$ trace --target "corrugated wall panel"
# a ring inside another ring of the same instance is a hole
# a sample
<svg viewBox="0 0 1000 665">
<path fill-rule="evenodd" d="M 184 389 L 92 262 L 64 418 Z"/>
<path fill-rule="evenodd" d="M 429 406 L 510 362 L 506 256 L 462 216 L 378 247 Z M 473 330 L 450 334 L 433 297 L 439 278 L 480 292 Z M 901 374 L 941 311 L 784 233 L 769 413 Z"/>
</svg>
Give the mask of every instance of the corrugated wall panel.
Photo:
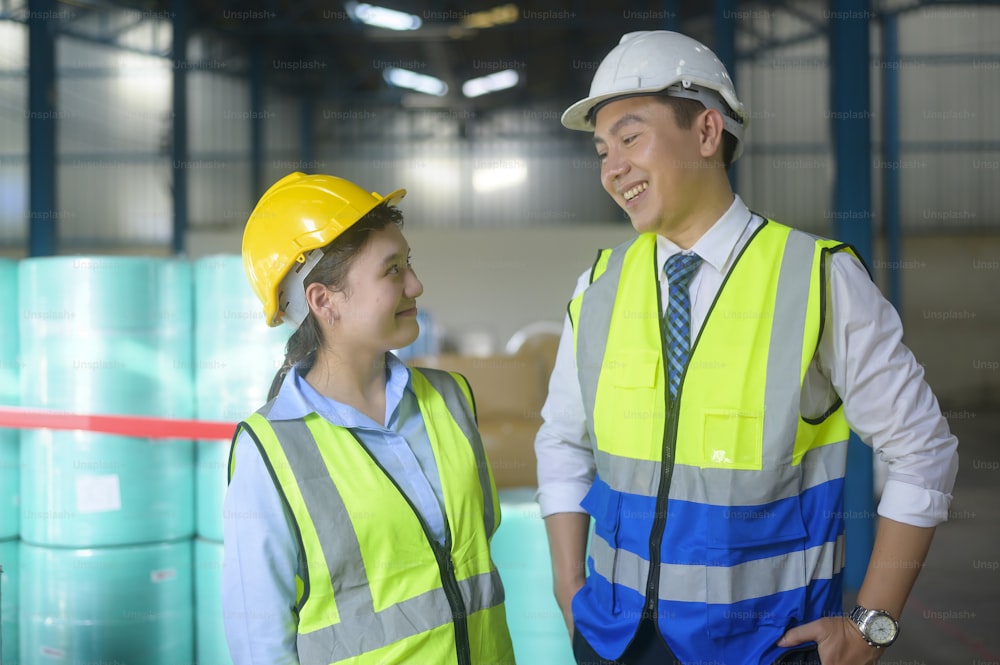
<svg viewBox="0 0 1000 665">
<path fill-rule="evenodd" d="M 751 209 L 785 223 L 818 233 L 829 234 L 832 227 L 830 212 L 833 167 L 829 125 L 826 40 L 819 39 L 790 48 L 772 50 L 739 65 L 737 72 L 737 90 L 751 116 L 744 155 L 737 163 L 738 192 Z"/>
<path fill-rule="evenodd" d="M 258 118 L 266 124 L 275 112 L 268 107 L 254 111 L 249 108 L 249 82 L 227 74 L 211 71 L 193 71 L 188 73 L 189 97 L 189 164 L 186 165 L 190 200 L 190 226 L 242 226 L 253 204 L 251 200 L 250 171 L 251 123 Z"/>
<path fill-rule="evenodd" d="M 27 103 L 27 32 L 23 25 L 11 22 L 0 22 L 0 103 L 0 245 L 22 244 L 27 235 L 28 192 L 27 171 L 27 146 L 28 136 Z"/>
<path fill-rule="evenodd" d="M 569 132 L 558 124 L 558 113 L 532 110 L 511 111 L 488 116 L 391 110 L 337 111 L 326 108 L 327 123 L 319 151 L 321 161 L 335 174 L 357 179 L 363 186 L 380 191 L 403 187 L 410 191 L 404 207 L 412 223 L 430 227 L 523 226 L 613 222 L 624 217 L 601 187 L 596 156 L 588 135 Z"/>
<path fill-rule="evenodd" d="M 85 245 L 160 244 L 169 242 L 171 226 L 169 159 L 171 69 L 166 59 L 127 52 L 66 37 L 57 41 L 59 130 L 57 190 L 59 211 L 59 237 L 61 246 Z"/>
</svg>

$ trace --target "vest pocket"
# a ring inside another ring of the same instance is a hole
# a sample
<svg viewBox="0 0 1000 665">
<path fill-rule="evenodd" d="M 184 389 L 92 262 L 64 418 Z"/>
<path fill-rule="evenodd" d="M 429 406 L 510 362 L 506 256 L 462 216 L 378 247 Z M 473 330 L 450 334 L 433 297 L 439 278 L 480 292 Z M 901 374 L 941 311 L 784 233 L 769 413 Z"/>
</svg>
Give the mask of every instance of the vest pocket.
<svg viewBox="0 0 1000 665">
<path fill-rule="evenodd" d="M 706 574 L 707 610 L 707 630 L 711 637 L 718 638 L 770 628 L 780 631 L 802 621 L 804 616 L 807 584 L 806 557 L 807 534 L 803 521 L 799 497 L 790 498 L 762 506 L 743 506 L 724 510 L 725 527 L 713 529 L 708 541 Z"/>
<path fill-rule="evenodd" d="M 763 445 L 763 413 L 758 411 L 705 408 L 703 412 L 703 428 L 700 467 L 705 468 L 713 468 L 743 470 L 758 470 L 762 469 Z"/>
<path fill-rule="evenodd" d="M 605 358 L 602 368 L 595 421 L 601 448 L 609 452 L 635 458 L 653 460 L 659 457 L 663 423 L 666 413 L 663 373 L 659 355 L 655 351 L 629 350 L 610 354 Z"/>
</svg>

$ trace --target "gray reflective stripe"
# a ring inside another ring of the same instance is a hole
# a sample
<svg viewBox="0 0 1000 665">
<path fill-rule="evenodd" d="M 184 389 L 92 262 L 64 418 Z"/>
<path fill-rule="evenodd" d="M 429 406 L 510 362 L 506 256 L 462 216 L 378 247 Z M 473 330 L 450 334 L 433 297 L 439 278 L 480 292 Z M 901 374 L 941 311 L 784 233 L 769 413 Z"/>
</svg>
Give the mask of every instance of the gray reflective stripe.
<svg viewBox="0 0 1000 665">
<path fill-rule="evenodd" d="M 601 278 L 593 282 L 587 287 L 582 296 L 579 319 L 575 329 L 586 333 L 576 335 L 576 358 L 584 409 L 589 436 L 593 446 L 597 450 L 597 441 L 593 425 L 597 388 L 608 340 L 611 316 L 621 275 L 625 254 L 635 240 L 633 239 L 613 249 L 607 263 L 605 272 Z M 603 471 L 598 463 L 598 468 L 603 476 Z"/>
<path fill-rule="evenodd" d="M 765 468 L 790 462 L 791 448 L 786 444 L 795 440 L 801 397 L 801 358 L 815 248 L 815 241 L 807 235 L 792 229 L 789 234 L 783 254 L 777 288 L 768 357 L 765 392 L 765 409 L 763 425 L 763 464 Z"/>
<path fill-rule="evenodd" d="M 347 615 L 341 612 L 341 623 L 298 636 L 297 643 L 299 658 L 303 664 L 321 663 L 325 665 L 361 655 L 406 638 L 452 623 L 451 609 L 443 589 L 439 588 L 391 606 L 377 613 Z M 458 582 L 469 614 L 496 606 L 503 602 L 498 574 L 494 570 Z"/>
<path fill-rule="evenodd" d="M 848 441 L 844 441 L 816 447 L 808 452 L 798 466 L 790 466 L 787 462 L 772 469 L 756 470 L 736 470 L 698 467 L 678 464 L 673 467 L 670 496 L 703 504 L 725 506 L 732 505 L 733 497 L 739 497 L 739 505 L 757 505 L 795 496 L 810 488 L 845 476 Z M 613 490 L 650 497 L 657 496 L 661 462 L 614 456 L 598 450 L 595 457 L 603 479 Z"/>
<path fill-rule="evenodd" d="M 462 580 L 458 581 L 464 605 L 467 611 L 467 616 L 479 611 L 494 607 L 504 602 L 505 596 L 501 580 L 498 571 L 494 570 L 488 573 L 484 573 Z"/>
<path fill-rule="evenodd" d="M 302 419 L 269 422 L 287 458 L 309 515 L 324 516 L 312 521 L 333 583 L 338 612 L 341 616 L 355 614 L 371 614 L 375 609 L 364 566 L 359 541 L 343 499 L 329 473 L 319 448 L 310 430 Z M 351 593 L 337 594 L 338 589 L 348 589 Z M 303 603 L 308 599 L 304 596 Z"/>
<path fill-rule="evenodd" d="M 420 368 L 419 372 L 443 398 L 449 413 L 458 425 L 471 447 L 475 457 L 478 476 L 483 495 L 485 531 L 487 539 L 492 537 L 495 527 L 495 517 L 492 486 L 490 480 L 489 467 L 484 448 L 478 428 L 473 418 L 472 409 L 465 395 L 456 381 L 447 371 Z"/>
<path fill-rule="evenodd" d="M 660 461 L 643 460 L 612 455 L 598 449 L 595 453 L 595 460 L 601 479 L 616 491 L 625 492 L 651 497 L 656 497 L 660 479 L 660 469 L 661 465 Z"/>
<path fill-rule="evenodd" d="M 837 540 L 808 549 L 742 563 L 731 567 L 697 565 L 661 564 L 659 594 L 659 600 L 683 602 L 729 604 L 803 587 L 813 580 L 829 579 L 843 569 L 845 558 L 845 539 L 840 535 Z M 591 538 L 590 552 L 595 572 L 608 580 L 644 595 L 649 563 L 632 552 L 621 550 L 616 551 L 601 537 L 595 534 Z"/>
</svg>

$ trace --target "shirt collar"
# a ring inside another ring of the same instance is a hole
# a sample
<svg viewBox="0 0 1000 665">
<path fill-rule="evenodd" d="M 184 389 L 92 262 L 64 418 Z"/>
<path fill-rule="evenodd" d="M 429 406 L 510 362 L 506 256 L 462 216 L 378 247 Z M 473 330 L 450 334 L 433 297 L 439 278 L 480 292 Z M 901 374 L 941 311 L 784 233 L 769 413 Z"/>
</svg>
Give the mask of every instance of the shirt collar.
<svg viewBox="0 0 1000 665">
<path fill-rule="evenodd" d="M 702 236 L 689 251 L 697 254 L 707 263 L 711 265 L 719 272 L 724 274 L 733 254 L 742 232 L 751 218 L 751 213 L 739 196 L 735 194 L 733 202 L 727 211 Z M 663 275 L 664 265 L 670 257 L 684 250 L 670 240 L 657 234 L 657 257 L 659 268 L 659 275 Z"/>
<path fill-rule="evenodd" d="M 322 395 L 311 386 L 300 372 L 301 365 L 296 363 L 286 376 L 268 414 L 268 420 L 289 420 L 302 418 L 311 413 L 316 413 L 331 422 L 346 427 L 371 427 L 373 422 L 370 418 L 352 407 Z M 410 368 L 392 353 L 386 353 L 386 404 L 387 422 L 391 421 L 406 391 L 412 391 Z M 387 423 L 376 423 L 384 427 Z"/>
</svg>

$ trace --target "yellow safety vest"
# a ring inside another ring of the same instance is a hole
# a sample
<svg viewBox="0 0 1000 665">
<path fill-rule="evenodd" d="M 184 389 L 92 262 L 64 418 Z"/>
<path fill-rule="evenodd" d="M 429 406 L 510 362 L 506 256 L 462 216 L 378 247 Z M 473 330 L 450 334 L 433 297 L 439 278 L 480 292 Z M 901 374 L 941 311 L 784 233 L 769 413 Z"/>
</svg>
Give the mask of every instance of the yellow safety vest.
<svg viewBox="0 0 1000 665">
<path fill-rule="evenodd" d="M 268 405 L 239 425 L 252 436 L 295 523 L 305 574 L 297 577 L 298 655 L 302 665 L 413 663 L 513 664 L 514 656 L 505 616 L 503 587 L 490 555 L 489 542 L 501 519 L 492 475 L 475 422 L 471 390 L 460 375 L 430 369 L 412 370 L 412 383 L 437 463 L 443 488 L 446 542 L 440 545 L 405 495 L 350 430 L 332 424 L 313 412 L 302 419 L 268 421 Z"/>
<path fill-rule="evenodd" d="M 627 646 L 644 611 L 656 609 L 662 633 L 681 660 L 715 658 L 722 662 L 769 662 L 784 629 L 840 608 L 839 583 L 844 557 L 842 502 L 849 431 L 838 399 L 822 418 L 810 422 L 800 417 L 801 386 L 823 330 L 828 254 L 850 248 L 767 220 L 744 247 L 726 278 L 693 345 L 676 401 L 669 398 L 655 234 L 644 234 L 598 257 L 589 286 L 570 303 L 579 378 L 598 474 L 582 506 L 595 517 L 588 584 L 573 602 L 578 629 L 604 657 L 615 657 Z"/>
</svg>

